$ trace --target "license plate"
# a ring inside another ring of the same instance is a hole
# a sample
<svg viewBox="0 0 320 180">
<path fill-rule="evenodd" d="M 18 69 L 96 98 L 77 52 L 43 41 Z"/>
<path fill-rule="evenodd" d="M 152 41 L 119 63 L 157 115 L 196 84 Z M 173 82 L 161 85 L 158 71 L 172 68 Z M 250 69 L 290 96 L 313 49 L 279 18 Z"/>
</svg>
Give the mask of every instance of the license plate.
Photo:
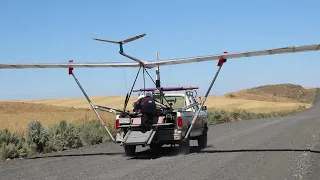
<svg viewBox="0 0 320 180">
<path fill-rule="evenodd" d="M 120 124 L 129 124 L 130 122 L 130 118 L 120 118 L 119 121 Z"/>
</svg>

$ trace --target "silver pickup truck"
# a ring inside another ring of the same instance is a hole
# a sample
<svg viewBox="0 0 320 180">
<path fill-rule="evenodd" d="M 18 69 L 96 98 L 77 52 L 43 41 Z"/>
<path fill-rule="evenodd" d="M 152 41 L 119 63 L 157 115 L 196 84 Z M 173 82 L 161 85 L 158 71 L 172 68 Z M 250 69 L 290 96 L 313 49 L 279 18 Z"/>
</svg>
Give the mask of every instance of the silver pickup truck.
<svg viewBox="0 0 320 180">
<path fill-rule="evenodd" d="M 154 117 L 152 126 L 150 130 L 144 131 L 141 127 L 141 115 L 137 114 L 133 116 L 123 116 L 120 114 L 116 116 L 116 130 L 117 128 L 116 142 L 120 143 L 124 148 L 126 155 L 131 156 L 135 154 L 136 150 L 136 146 L 149 146 L 153 150 L 160 148 L 166 144 L 179 144 L 179 146 L 183 152 L 188 153 L 190 149 L 190 140 L 197 140 L 200 147 L 205 148 L 207 144 L 207 132 L 208 128 L 207 123 L 207 119 L 206 106 L 203 106 L 187 140 L 183 140 L 192 119 L 199 107 L 195 97 L 193 91 L 186 91 L 172 94 L 163 94 L 166 100 L 162 104 L 170 105 L 171 109 L 170 111 L 163 111 L 159 113 L 159 115 Z M 158 101 L 157 96 L 154 96 L 156 101 Z M 145 95 L 140 95 L 140 97 Z"/>
</svg>

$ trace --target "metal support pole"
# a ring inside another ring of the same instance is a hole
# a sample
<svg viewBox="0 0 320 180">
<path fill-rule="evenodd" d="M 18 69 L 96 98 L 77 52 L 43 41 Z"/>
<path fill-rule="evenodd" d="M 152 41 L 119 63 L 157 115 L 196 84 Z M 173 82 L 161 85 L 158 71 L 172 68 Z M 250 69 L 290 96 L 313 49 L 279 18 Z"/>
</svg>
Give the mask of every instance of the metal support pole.
<svg viewBox="0 0 320 180">
<path fill-rule="evenodd" d="M 140 60 L 129 55 L 125 53 L 124 53 L 123 49 L 123 45 L 124 44 L 120 43 L 120 49 L 119 53 L 124 56 L 139 63 L 141 64 L 139 65 L 143 65 L 144 64 L 143 61 Z"/>
<path fill-rule="evenodd" d="M 220 61 L 219 59 L 218 65 L 219 67 L 213 79 L 212 80 L 210 85 L 202 102 L 201 103 L 200 107 L 199 108 L 196 112 L 189 127 L 187 132 L 184 138 L 185 139 L 187 139 L 190 134 L 191 130 L 192 129 L 197 118 L 203 106 L 204 105 L 208 95 L 211 90 L 214 83 L 215 82 L 218 75 L 222 67 L 224 62 L 226 62 L 226 60 L 225 59 L 221 59 Z"/>
<path fill-rule="evenodd" d="M 98 118 L 100 122 L 104 127 L 107 131 L 112 140 L 115 141 L 114 137 L 113 137 L 105 123 L 100 115 L 95 108 L 94 104 L 92 102 L 81 85 L 78 80 L 75 76 L 73 72 L 72 73 L 73 68 L 70 68 L 69 70 L 69 74 L 71 74 L 79 87 L 89 103 L 91 107 L 95 113 Z M 70 62 L 72 62 L 71 60 Z"/>
<path fill-rule="evenodd" d="M 79 87 L 89 103 L 92 109 L 95 113 L 101 123 L 107 131 L 112 140 L 115 141 L 115 140 L 108 128 L 100 115 L 95 108 L 92 102 L 89 97 L 88 97 L 86 93 L 77 79 L 73 73 L 72 74 L 72 75 Z"/>
<path fill-rule="evenodd" d="M 160 103 L 164 104 L 163 103 L 163 99 L 162 96 L 163 94 L 161 89 L 160 74 L 160 68 L 161 67 L 157 66 L 156 75 L 156 88 L 161 90 L 159 90 L 160 96 Z M 156 52 L 156 60 L 159 61 L 158 52 Z"/>
</svg>

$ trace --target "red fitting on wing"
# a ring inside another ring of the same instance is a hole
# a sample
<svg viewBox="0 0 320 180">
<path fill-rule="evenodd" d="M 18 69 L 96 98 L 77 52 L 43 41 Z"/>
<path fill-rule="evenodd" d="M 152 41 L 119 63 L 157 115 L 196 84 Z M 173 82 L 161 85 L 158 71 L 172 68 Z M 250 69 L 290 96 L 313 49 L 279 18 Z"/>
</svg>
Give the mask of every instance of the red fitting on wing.
<svg viewBox="0 0 320 180">
<path fill-rule="evenodd" d="M 218 66 L 222 66 L 224 62 L 225 63 L 227 60 L 228 59 L 221 58 L 220 58 L 218 62 Z M 225 54 L 227 54 L 226 50 L 224 53 Z"/>
<path fill-rule="evenodd" d="M 73 72 L 73 67 L 71 65 L 69 68 L 69 74 L 70 76 Z M 73 61 L 74 60 L 69 60 L 70 65 Z"/>
</svg>

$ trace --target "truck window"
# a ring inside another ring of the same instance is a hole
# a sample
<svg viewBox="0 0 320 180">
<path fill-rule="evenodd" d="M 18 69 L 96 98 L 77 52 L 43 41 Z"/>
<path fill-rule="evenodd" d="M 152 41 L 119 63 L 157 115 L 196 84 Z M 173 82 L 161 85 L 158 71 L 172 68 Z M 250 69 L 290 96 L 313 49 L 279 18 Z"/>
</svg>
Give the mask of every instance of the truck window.
<svg viewBox="0 0 320 180">
<path fill-rule="evenodd" d="M 166 101 L 164 100 L 163 104 L 164 103 L 166 105 L 170 105 L 166 102 L 168 101 L 170 103 L 172 103 L 172 108 L 175 109 L 183 108 L 185 105 L 185 97 L 183 96 L 166 96 L 164 97 L 168 100 Z"/>
</svg>

